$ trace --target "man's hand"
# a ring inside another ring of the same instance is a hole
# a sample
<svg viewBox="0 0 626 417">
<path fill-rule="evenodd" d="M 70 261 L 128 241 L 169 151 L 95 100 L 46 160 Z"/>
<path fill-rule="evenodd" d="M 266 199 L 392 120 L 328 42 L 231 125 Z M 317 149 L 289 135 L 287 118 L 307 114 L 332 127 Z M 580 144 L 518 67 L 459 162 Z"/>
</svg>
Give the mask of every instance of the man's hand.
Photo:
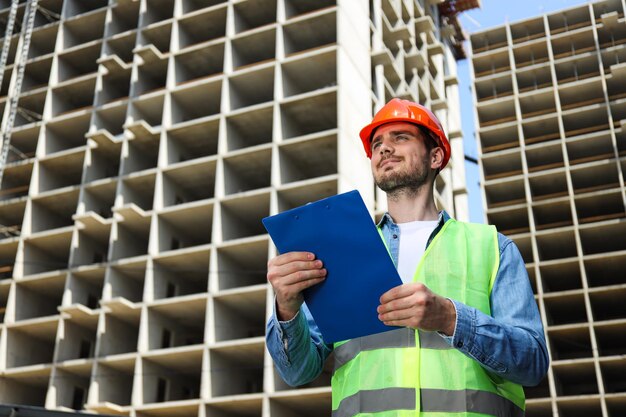
<svg viewBox="0 0 626 417">
<path fill-rule="evenodd" d="M 268 262 L 268 269 L 267 278 L 273 288 L 276 295 L 277 307 L 277 315 L 279 320 L 287 321 L 293 318 L 297 313 L 303 302 L 302 290 L 303 290 L 321 282 L 326 278 L 326 272 L 321 261 L 316 259 L 314 254 L 307 252 L 290 252 L 278 256 L 272 259 Z"/>
<path fill-rule="evenodd" d="M 398 286 L 388 291 L 380 297 L 380 305 L 377 309 L 379 318 L 385 325 L 415 328 L 430 331 L 438 331 L 448 336 L 453 336 L 456 320 L 456 311 L 451 301 L 432 292 L 423 283 L 411 283 Z"/>
</svg>

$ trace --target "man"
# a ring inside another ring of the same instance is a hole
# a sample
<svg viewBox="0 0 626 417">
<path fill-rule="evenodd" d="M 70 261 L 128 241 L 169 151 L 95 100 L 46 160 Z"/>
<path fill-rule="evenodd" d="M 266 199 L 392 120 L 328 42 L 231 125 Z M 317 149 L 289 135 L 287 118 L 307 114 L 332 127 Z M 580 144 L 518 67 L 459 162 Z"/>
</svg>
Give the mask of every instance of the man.
<svg viewBox="0 0 626 417">
<path fill-rule="evenodd" d="M 267 324 L 267 346 L 281 375 L 291 386 L 305 384 L 318 376 L 328 355 L 334 350 L 335 367 L 332 379 L 332 416 L 417 416 L 523 416 L 524 398 L 522 385 L 537 385 L 546 373 L 549 361 L 542 326 L 522 258 L 514 243 L 490 226 L 458 222 L 436 208 L 433 195 L 435 177 L 450 159 L 450 145 L 439 121 L 427 108 L 407 100 L 393 99 L 382 108 L 360 134 L 377 186 L 387 193 L 389 210 L 377 225 L 404 283 L 380 296 L 379 318 L 384 324 L 403 328 L 332 345 L 326 344 L 303 302 L 302 291 L 323 281 L 326 275 L 322 259 L 316 259 L 313 253 L 293 252 L 279 255 L 268 263 L 268 279 L 276 293 L 275 312 Z M 353 285 L 360 285 L 356 276 Z"/>
</svg>

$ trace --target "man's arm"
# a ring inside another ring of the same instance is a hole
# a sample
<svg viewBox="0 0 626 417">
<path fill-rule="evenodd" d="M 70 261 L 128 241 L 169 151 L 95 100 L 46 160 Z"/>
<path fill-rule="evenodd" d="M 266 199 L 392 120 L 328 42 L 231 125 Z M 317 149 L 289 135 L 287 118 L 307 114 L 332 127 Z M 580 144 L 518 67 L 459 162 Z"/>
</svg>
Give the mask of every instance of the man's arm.
<svg viewBox="0 0 626 417">
<path fill-rule="evenodd" d="M 266 340 L 268 350 L 274 361 L 276 368 L 283 379 L 289 386 L 296 386 L 305 384 L 315 379 L 322 372 L 325 361 L 332 351 L 332 346 L 324 343 L 318 328 L 304 303 L 297 315 L 288 321 L 278 321 L 275 312 L 267 323 Z"/>
<path fill-rule="evenodd" d="M 549 364 L 549 358 L 539 313 L 520 252 L 511 240 L 499 234 L 498 239 L 500 250 L 500 263 L 491 296 L 491 317 L 476 309 L 453 300 L 457 314 L 456 326 L 453 336 L 446 339 L 458 350 L 480 362 L 482 366 L 508 380 L 527 386 L 537 385 L 546 374 Z"/>
<path fill-rule="evenodd" d="M 324 344 L 318 329 L 303 301 L 302 291 L 323 281 L 326 276 L 326 272 L 321 261 L 316 259 L 314 254 L 307 252 L 292 252 L 279 255 L 269 261 L 267 277 L 275 293 L 274 311 L 267 325 L 266 340 L 268 349 L 276 365 L 278 371 L 287 384 L 294 386 L 305 384 L 316 378 L 322 371 L 324 362 L 330 353 L 331 347 Z"/>
</svg>

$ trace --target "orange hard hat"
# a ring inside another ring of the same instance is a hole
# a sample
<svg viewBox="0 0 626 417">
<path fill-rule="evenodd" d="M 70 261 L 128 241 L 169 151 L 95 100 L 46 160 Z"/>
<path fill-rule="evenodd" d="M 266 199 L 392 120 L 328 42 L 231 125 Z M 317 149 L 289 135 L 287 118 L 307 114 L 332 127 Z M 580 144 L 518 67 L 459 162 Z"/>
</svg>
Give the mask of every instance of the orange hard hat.
<svg viewBox="0 0 626 417">
<path fill-rule="evenodd" d="M 395 98 L 391 100 L 377 112 L 370 124 L 366 126 L 361 130 L 359 135 L 362 141 L 367 156 L 371 159 L 372 155 L 371 148 L 371 141 L 374 131 L 381 125 L 393 122 L 407 122 L 422 126 L 434 134 L 438 139 L 438 145 L 443 149 L 444 153 L 443 162 L 441 168 L 442 170 L 447 164 L 451 155 L 451 149 L 450 144 L 437 117 L 427 108 L 419 104 L 406 100 Z"/>
</svg>

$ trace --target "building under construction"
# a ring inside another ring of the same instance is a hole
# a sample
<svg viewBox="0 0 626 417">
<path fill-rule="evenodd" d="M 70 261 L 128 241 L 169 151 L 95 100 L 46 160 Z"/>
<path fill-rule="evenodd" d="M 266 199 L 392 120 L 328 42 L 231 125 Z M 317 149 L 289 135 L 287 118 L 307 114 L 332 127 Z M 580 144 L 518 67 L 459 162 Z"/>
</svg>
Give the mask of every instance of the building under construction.
<svg viewBox="0 0 626 417">
<path fill-rule="evenodd" d="M 482 31 L 471 36 L 473 80 L 477 131 L 481 150 L 480 161 L 487 220 L 514 239 L 524 258 L 545 326 L 552 362 L 548 376 L 539 387 L 527 390 L 527 416 L 585 417 L 590 416 L 614 417 L 626 415 L 626 219 L 625 211 L 626 133 L 626 27 L 624 0 L 604 0 Z"/>
<path fill-rule="evenodd" d="M 0 402 L 130 416 L 282 417 L 330 415 L 329 371 L 304 388 L 290 389 L 276 374 L 264 344 L 265 322 L 271 311 L 273 296 L 266 280 L 266 263 L 275 252 L 260 218 L 338 193 L 358 188 L 375 216 L 385 211 L 385 202 L 375 187 L 357 133 L 391 97 L 409 98 L 433 108 L 443 123 L 454 147 L 453 159 L 437 180 L 437 202 L 460 219 L 468 218 L 455 60 L 463 57 L 463 35 L 455 16 L 477 1 L 401 0 L 137 0 L 0 0 L 5 63 L 1 66 L 0 106 L 4 156 L 0 198 Z"/>
</svg>

